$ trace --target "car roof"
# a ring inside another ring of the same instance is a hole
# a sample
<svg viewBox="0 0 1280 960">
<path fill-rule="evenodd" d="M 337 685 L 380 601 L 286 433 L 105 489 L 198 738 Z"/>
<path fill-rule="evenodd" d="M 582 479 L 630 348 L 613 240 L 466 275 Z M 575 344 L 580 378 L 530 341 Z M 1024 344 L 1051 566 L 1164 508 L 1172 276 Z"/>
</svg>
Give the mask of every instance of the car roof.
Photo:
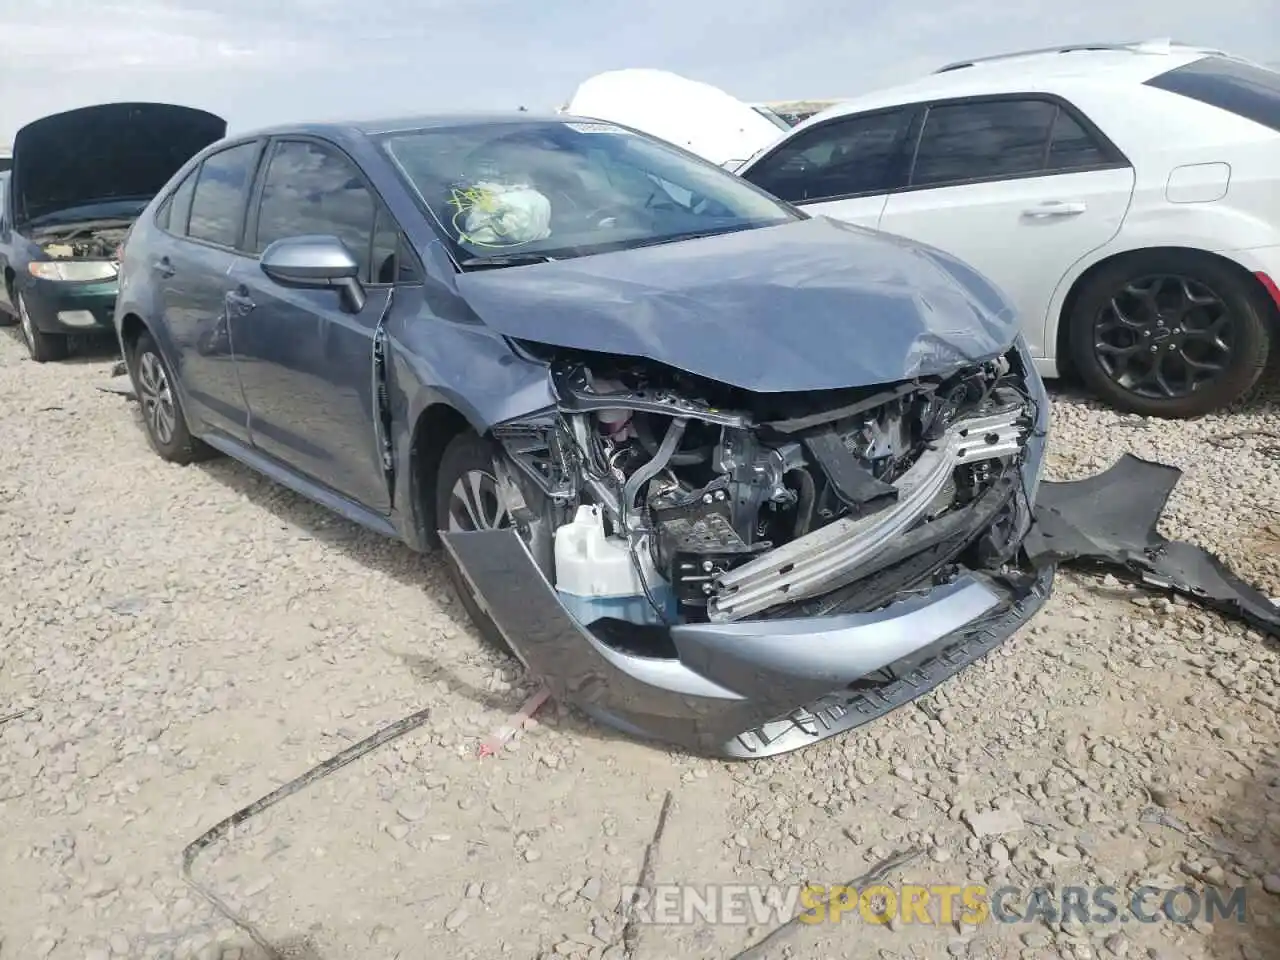
<svg viewBox="0 0 1280 960">
<path fill-rule="evenodd" d="M 847 100 L 806 120 L 796 131 L 818 121 L 874 109 L 938 99 L 1037 91 L 1048 92 L 1083 84 L 1100 86 L 1140 84 L 1161 74 L 1212 55 L 1227 56 L 1221 51 L 1164 41 L 1150 41 L 1137 43 L 1072 45 L 956 62 L 924 77 Z"/>
<path fill-rule="evenodd" d="M 351 135 L 375 136 L 400 131 L 413 131 L 437 128 L 481 126 L 506 123 L 514 124 L 577 121 L 581 118 L 560 114 L 535 114 L 523 111 L 506 111 L 489 113 L 448 113 L 365 120 L 299 123 L 279 125 L 241 132 L 235 135 L 235 139 L 246 139 L 251 137 L 307 134 L 320 136 Z M 600 122 L 581 120 L 581 122 Z"/>
</svg>

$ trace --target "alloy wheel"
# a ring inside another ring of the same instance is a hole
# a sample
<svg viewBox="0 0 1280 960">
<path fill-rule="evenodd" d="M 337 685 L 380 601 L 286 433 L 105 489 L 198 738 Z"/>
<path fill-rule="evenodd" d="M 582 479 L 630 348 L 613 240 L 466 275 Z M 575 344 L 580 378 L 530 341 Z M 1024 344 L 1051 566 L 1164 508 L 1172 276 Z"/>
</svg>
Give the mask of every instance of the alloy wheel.
<svg viewBox="0 0 1280 960">
<path fill-rule="evenodd" d="M 481 470 L 470 470 L 457 479 L 451 491 L 448 508 L 448 531 L 453 532 L 503 529 L 512 526 L 512 517 L 499 493 L 497 481 L 491 473 Z"/>
<path fill-rule="evenodd" d="M 177 423 L 177 415 L 171 385 L 160 358 L 154 352 L 148 351 L 141 354 L 138 359 L 137 383 L 140 402 L 147 425 L 157 443 L 163 446 L 172 443 Z"/>
<path fill-rule="evenodd" d="M 1116 384 L 1135 395 L 1160 400 L 1183 398 L 1203 388 L 1225 373 L 1232 362 L 1236 336 L 1235 319 L 1221 297 L 1205 283 L 1183 275 L 1153 275 L 1127 282 L 1100 311 L 1094 322 L 1094 353 L 1103 371 Z"/>
</svg>

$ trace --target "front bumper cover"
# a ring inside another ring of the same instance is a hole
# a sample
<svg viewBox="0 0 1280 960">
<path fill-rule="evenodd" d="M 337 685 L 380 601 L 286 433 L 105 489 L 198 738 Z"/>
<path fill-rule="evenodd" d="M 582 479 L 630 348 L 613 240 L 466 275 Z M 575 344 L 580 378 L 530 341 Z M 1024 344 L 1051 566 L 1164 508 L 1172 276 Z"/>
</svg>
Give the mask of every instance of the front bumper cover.
<svg viewBox="0 0 1280 960">
<path fill-rule="evenodd" d="M 720 624 L 685 624 L 670 629 L 674 657 L 643 656 L 607 642 L 569 616 L 515 532 L 507 530 L 441 534 L 443 540 L 498 629 L 556 698 L 577 706 L 601 722 L 631 734 L 677 744 L 697 752 L 731 758 L 757 758 L 788 752 L 855 728 L 922 694 L 999 645 L 1039 609 L 1050 594 L 1054 572 L 1052 565 L 1010 583 L 973 573 L 873 612 Z M 887 678 L 870 682 L 873 673 Z"/>
<path fill-rule="evenodd" d="M 80 283 L 29 278 L 24 281 L 22 291 L 28 312 L 36 329 L 42 332 L 57 334 L 89 334 L 113 329 L 113 314 L 117 291 L 117 279 Z"/>
<path fill-rule="evenodd" d="M 1165 539 L 1156 527 L 1182 471 L 1176 467 L 1125 454 L 1102 474 L 1074 481 L 1043 483 L 1032 529 L 1024 541 L 1024 549 L 1034 561 L 1110 567 L 1147 585 L 1176 593 L 1239 620 L 1274 637 L 1280 637 L 1280 608 L 1260 591 L 1231 572 L 1219 558 L 1190 543 Z"/>
</svg>

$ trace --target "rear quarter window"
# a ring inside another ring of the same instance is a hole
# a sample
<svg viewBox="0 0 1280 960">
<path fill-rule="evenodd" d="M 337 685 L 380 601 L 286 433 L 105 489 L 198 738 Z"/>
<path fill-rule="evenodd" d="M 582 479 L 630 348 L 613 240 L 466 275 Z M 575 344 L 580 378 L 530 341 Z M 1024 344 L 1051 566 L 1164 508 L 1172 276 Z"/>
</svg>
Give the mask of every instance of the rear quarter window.
<svg viewBox="0 0 1280 960">
<path fill-rule="evenodd" d="M 1280 73 L 1241 61 L 1223 57 L 1206 57 L 1145 81 L 1148 86 L 1186 97 L 1231 113 L 1280 132 Z"/>
</svg>

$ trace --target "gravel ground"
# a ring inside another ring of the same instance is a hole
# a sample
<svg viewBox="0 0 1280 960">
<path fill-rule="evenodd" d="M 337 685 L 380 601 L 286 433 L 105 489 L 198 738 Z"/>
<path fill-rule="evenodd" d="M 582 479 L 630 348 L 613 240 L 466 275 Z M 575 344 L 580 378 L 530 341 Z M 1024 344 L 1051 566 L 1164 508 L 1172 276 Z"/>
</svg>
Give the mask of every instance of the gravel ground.
<svg viewBox="0 0 1280 960">
<path fill-rule="evenodd" d="M 650 865 L 658 883 L 843 883 L 899 849 L 921 853 L 889 876 L 892 882 L 1045 886 L 1246 886 L 1247 923 L 982 923 L 800 925 L 767 956 L 916 958 L 1275 957 L 1280 949 L 1280 730 L 1276 718 L 1280 663 L 1269 641 L 1213 614 L 1093 576 L 1061 575 L 1054 599 L 1030 628 L 924 700 L 843 738 L 779 760 L 724 765 L 632 742 L 553 705 L 502 755 L 478 760 L 475 746 L 532 692 L 514 663 L 481 646 L 446 586 L 440 563 L 363 532 L 226 460 L 184 469 L 162 464 L 145 445 L 134 404 L 97 389 L 110 375 L 107 354 L 41 367 L 25 361 L 12 330 L 0 335 L 0 958 L 254 958 L 268 955 L 180 878 L 180 851 L 212 824 L 386 724 L 428 707 L 428 723 L 254 817 L 198 859 L 194 875 L 289 958 L 531 957 L 682 958 L 731 956 L 767 931 L 742 924 L 634 925 L 626 938 L 616 909 L 621 885 L 636 882 L 667 791 L 674 802 Z M 1271 595 L 1280 595 L 1280 408 L 1273 399 L 1191 424 L 1142 421 L 1063 396 L 1056 405 L 1051 476 L 1088 476 L 1127 450 L 1184 468 L 1163 532 L 1201 542 Z"/>
</svg>

